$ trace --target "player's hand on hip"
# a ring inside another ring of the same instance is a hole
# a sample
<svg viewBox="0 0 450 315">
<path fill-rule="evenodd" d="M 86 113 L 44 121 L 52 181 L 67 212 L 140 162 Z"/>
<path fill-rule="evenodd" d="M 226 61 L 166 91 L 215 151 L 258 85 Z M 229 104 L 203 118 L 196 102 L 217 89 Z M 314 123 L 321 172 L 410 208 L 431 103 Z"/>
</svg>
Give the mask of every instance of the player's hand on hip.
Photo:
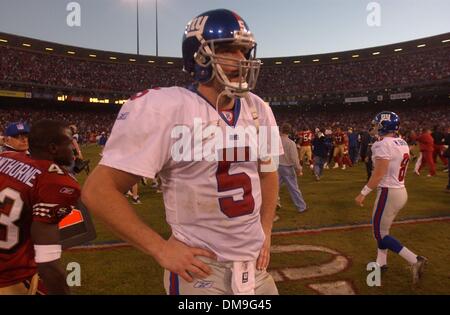
<svg viewBox="0 0 450 315">
<path fill-rule="evenodd" d="M 360 194 L 355 198 L 355 202 L 358 206 L 363 207 L 364 205 L 363 203 L 365 199 L 365 196 L 361 194 Z"/>
<path fill-rule="evenodd" d="M 261 271 L 267 269 L 268 266 L 270 261 L 270 255 L 271 239 L 271 235 L 266 235 L 266 237 L 263 245 L 260 251 L 260 253 L 256 263 L 256 269 Z"/>
<path fill-rule="evenodd" d="M 216 259 L 215 254 L 207 250 L 188 246 L 182 242 L 178 241 L 175 237 L 171 236 L 166 243 L 157 259 L 160 265 L 166 269 L 179 275 L 188 282 L 193 282 L 193 276 L 200 278 L 207 278 L 212 272 L 211 268 L 206 264 L 197 258 L 195 256 L 203 256 Z"/>
</svg>

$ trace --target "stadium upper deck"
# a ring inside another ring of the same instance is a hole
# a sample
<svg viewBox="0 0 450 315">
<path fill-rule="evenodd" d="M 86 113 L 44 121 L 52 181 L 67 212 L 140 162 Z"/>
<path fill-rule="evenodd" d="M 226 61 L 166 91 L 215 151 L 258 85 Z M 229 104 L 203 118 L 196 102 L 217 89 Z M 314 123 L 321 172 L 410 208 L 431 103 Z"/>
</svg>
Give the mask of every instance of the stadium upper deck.
<svg viewBox="0 0 450 315">
<path fill-rule="evenodd" d="M 444 94 L 449 92 L 450 74 L 450 32 L 437 36 L 396 44 L 357 50 L 317 55 L 262 59 L 263 64 L 256 92 L 266 100 L 274 104 L 295 104 L 305 102 L 342 101 L 351 97 L 389 97 L 394 94 L 426 93 L 430 91 Z M 0 89 L 5 90 L 0 96 L 10 96 L 25 95 L 24 97 L 71 100 L 87 102 L 92 99 L 114 101 L 127 98 L 138 91 L 157 86 L 186 85 L 190 78 L 182 72 L 182 60 L 178 58 L 158 57 L 126 54 L 72 47 L 8 34 L 0 33 Z"/>
</svg>

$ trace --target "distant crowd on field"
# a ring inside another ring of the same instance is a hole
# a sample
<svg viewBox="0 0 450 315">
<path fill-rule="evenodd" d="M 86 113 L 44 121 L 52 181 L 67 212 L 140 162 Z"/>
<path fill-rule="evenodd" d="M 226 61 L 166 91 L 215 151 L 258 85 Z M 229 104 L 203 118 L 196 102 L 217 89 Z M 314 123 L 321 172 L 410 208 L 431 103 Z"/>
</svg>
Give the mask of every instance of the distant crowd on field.
<svg viewBox="0 0 450 315">
<path fill-rule="evenodd" d="M 102 134 L 107 136 L 111 130 L 117 114 L 117 110 L 104 111 L 100 112 L 93 110 L 73 110 L 35 109 L 29 107 L 24 110 L 20 108 L 14 109 L 0 109 L 0 134 L 4 129 L 8 122 L 25 121 L 30 124 L 41 119 L 48 118 L 64 121 L 77 126 L 80 138 L 79 143 L 84 144 L 97 143 Z M 295 134 L 304 130 L 309 130 L 313 131 L 317 129 L 330 130 L 334 132 L 338 128 L 346 132 L 351 128 L 353 133 L 357 134 L 368 130 L 371 118 L 376 114 L 377 109 L 360 109 L 356 106 L 342 110 L 336 107 L 332 110 L 320 110 L 304 111 L 301 107 L 288 109 L 281 107 L 273 107 L 278 124 L 289 123 L 293 128 Z M 446 128 L 450 126 L 450 107 L 444 105 L 428 105 L 424 107 L 412 106 L 401 106 L 397 108 L 387 108 L 395 111 L 401 118 L 401 126 L 400 133 L 406 137 L 419 133 L 426 127 L 439 129 L 444 132 Z"/>
</svg>

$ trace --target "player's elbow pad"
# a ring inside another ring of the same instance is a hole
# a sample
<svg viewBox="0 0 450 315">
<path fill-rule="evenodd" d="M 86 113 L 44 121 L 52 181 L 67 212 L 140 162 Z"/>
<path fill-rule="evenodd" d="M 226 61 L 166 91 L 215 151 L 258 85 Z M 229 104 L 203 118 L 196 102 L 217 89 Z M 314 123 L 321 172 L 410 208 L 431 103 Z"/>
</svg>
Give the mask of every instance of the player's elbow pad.
<svg viewBox="0 0 450 315">
<path fill-rule="evenodd" d="M 36 263 L 45 263 L 57 260 L 61 258 L 62 246 L 60 245 L 34 245 L 35 255 L 35 259 Z"/>
</svg>

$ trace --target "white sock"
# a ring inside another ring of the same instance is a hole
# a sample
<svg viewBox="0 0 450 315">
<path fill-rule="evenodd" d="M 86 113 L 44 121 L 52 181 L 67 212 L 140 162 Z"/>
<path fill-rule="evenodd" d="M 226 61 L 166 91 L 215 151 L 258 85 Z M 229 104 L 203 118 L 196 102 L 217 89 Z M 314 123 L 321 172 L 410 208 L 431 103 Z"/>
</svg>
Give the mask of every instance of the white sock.
<svg viewBox="0 0 450 315">
<path fill-rule="evenodd" d="M 376 261 L 377 263 L 380 267 L 386 265 L 387 263 L 387 249 L 378 249 L 377 255 L 377 259 Z"/>
<path fill-rule="evenodd" d="M 406 260 L 411 264 L 413 264 L 417 263 L 417 255 L 409 250 L 408 248 L 404 247 L 403 247 L 401 251 L 399 253 L 400 256 Z"/>
<path fill-rule="evenodd" d="M 422 161 L 422 153 L 420 153 L 418 159 L 416 161 L 414 169 L 415 172 L 419 172 L 419 169 L 421 165 Z"/>
</svg>

